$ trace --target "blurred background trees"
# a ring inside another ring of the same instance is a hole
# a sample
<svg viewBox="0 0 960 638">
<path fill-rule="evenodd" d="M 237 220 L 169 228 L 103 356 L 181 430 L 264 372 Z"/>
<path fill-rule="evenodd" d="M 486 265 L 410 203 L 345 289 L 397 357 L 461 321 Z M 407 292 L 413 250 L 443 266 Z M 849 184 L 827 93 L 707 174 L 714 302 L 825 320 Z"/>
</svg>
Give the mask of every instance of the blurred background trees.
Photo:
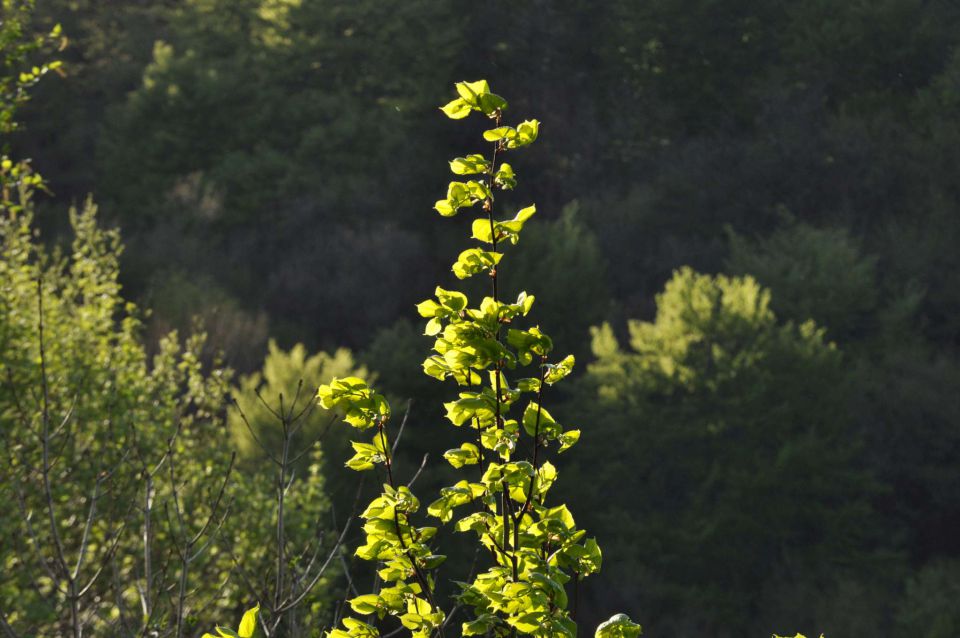
<svg viewBox="0 0 960 638">
<path fill-rule="evenodd" d="M 587 514 L 600 528 L 618 531 L 607 540 L 606 554 L 617 558 L 605 565 L 614 582 L 631 586 L 596 592 L 645 609 L 650 621 L 673 635 L 725 634 L 727 624 L 743 622 L 754 631 L 785 625 L 837 627 L 841 617 L 818 615 L 815 609 L 795 607 L 796 600 L 776 600 L 777 590 L 788 582 L 827 588 L 845 569 L 869 574 L 874 530 L 864 527 L 877 487 L 863 466 L 862 453 L 849 417 L 843 355 L 811 320 L 798 324 L 778 321 L 770 306 L 771 293 L 751 277 L 702 276 L 685 267 L 676 273 L 656 299 L 657 311 L 653 322 L 629 321 L 629 350 L 622 349 L 608 324 L 594 330 L 594 356 L 570 407 L 579 423 L 602 423 L 603 435 L 583 440 L 584 458 L 611 458 L 599 473 L 586 461 L 578 479 L 567 484 L 570 495 L 595 504 Z"/>
<path fill-rule="evenodd" d="M 240 404 L 256 418 L 255 388 L 271 403 L 333 370 L 366 368 L 391 395 L 414 402 L 402 449 L 408 464 L 445 448 L 432 429 L 438 392 L 417 370 L 428 346 L 411 312 L 447 264 L 429 248 L 451 230 L 430 221 L 438 174 L 467 134 L 434 113 L 452 81 L 488 76 L 504 94 L 519 96 L 510 109 L 542 115 L 542 139 L 520 166 L 546 223 L 531 226 L 523 263 L 501 273 L 505 287 L 539 291 L 534 314 L 553 327 L 559 350 L 577 352 L 579 380 L 559 416 L 583 429 L 583 448 L 618 458 L 600 474 L 557 486 L 597 506 L 585 514 L 610 558 L 581 603 L 584 626 L 596 625 L 595 601 L 607 596 L 658 636 L 729 635 L 796 630 L 934 637 L 955 635 L 957 621 L 949 593 L 960 587 L 960 279 L 960 188 L 960 6 L 947 0 L 817 1 L 488 2 L 466 5 L 446 0 L 166 0 L 162 2 L 49 0 L 36 8 L 25 32 L 44 32 L 63 24 L 65 77 L 47 77 L 19 109 L 20 128 L 7 136 L 12 157 L 31 157 L 53 193 L 36 200 L 29 228 L 41 229 L 44 243 L 23 239 L 53 264 L 74 253 L 68 209 L 95 193 L 102 225 L 119 227 L 127 250 L 97 249 L 111 261 L 110 306 L 85 325 L 58 310 L 53 296 L 71 285 L 69 274 L 49 283 L 50 339 L 76 344 L 77 361 L 56 364 L 80 376 L 56 398 L 61 403 L 99 378 L 131 388 L 130 403 L 162 389 L 150 357 L 184 357 L 164 335 L 206 331 L 206 342 L 191 341 L 208 393 L 216 438 L 247 450 L 243 431 L 225 412 L 228 375 L 210 377 L 223 364 L 238 371 Z M 26 276 L 8 292 L 5 339 L 29 338 L 36 292 Z M 318 452 L 316 494 L 349 490 L 334 473 L 334 437 Z M 3 365 L 21 371 L 23 389 L 38 378 L 28 349 L 9 347 Z M 167 436 L 173 407 L 141 406 L 151 424 L 156 442 Z M 268 495 L 272 478 L 243 478 Z M 249 448 L 237 468 L 264 462 Z M 118 313 L 129 300 L 152 311 Z M 116 359 L 110 372 L 79 374 Z M 580 312 L 556 315 L 572 297 Z M 315 498 L 317 516 L 332 496 Z"/>
</svg>

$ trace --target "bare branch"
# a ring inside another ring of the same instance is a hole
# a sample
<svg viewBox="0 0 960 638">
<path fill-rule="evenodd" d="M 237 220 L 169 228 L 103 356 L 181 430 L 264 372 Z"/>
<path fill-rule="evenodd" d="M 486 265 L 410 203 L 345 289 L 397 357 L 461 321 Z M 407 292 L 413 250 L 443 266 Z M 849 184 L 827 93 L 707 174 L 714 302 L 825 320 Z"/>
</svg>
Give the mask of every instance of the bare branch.
<svg viewBox="0 0 960 638">
<path fill-rule="evenodd" d="M 318 436 L 298 454 L 290 461 L 291 464 L 295 464 L 309 452 L 318 443 L 325 438 L 327 434 L 330 430 L 333 423 L 338 420 L 339 415 L 335 414 L 334 413 L 328 421 Z"/>
<path fill-rule="evenodd" d="M 241 562 L 232 551 L 232 548 L 228 548 L 228 552 L 236 568 L 239 572 L 245 585 L 253 598 L 259 600 L 266 600 L 266 592 L 257 590 L 250 576 L 243 567 Z"/>
<path fill-rule="evenodd" d="M 352 578 L 350 572 L 348 564 L 345 558 L 341 552 L 339 557 L 339 561 L 343 570 L 343 572 L 347 581 L 348 589 L 355 596 L 360 596 L 359 592 L 355 586 Z"/>
<path fill-rule="evenodd" d="M 44 318 L 42 277 L 37 279 L 38 333 L 42 396 L 42 435 L 41 439 L 42 451 L 42 470 L 43 486 L 49 525 L 54 543 L 56 560 L 63 577 L 69 580 L 70 572 L 66 558 L 63 544 L 59 530 L 50 480 L 50 441 L 49 390 L 46 366 L 46 355 L 44 333 Z M 79 636 L 78 628 L 74 626 L 75 634 Z"/>
<path fill-rule="evenodd" d="M 232 502 L 227 504 L 224 508 L 223 514 L 219 520 L 216 527 L 205 542 L 191 555 L 189 560 L 192 562 L 199 558 L 207 550 L 214 540 L 216 540 L 226 521 L 229 517 Z"/>
<path fill-rule="evenodd" d="M 303 380 L 302 378 L 298 380 L 297 388 L 292 402 L 289 410 L 285 417 L 287 421 L 292 423 L 292 417 L 301 393 L 303 386 Z M 282 400 L 282 394 L 281 396 L 281 402 Z"/>
<path fill-rule="evenodd" d="M 108 550 L 100 566 L 93 576 L 89 580 L 85 586 L 75 595 L 78 600 L 86 594 L 95 583 L 118 547 L 122 534 L 126 526 L 126 522 L 124 522 L 114 536 L 114 540 Z"/>
<path fill-rule="evenodd" d="M 27 508 L 23 492 L 19 484 L 15 484 L 15 493 L 17 497 L 17 502 L 19 510 L 28 534 L 29 544 L 36 555 L 37 561 L 50 578 L 55 587 L 63 594 L 67 593 L 62 586 L 60 577 L 54 572 L 48 560 L 43 554 L 40 541 L 32 523 L 32 517 Z"/>
<path fill-rule="evenodd" d="M 422 461 L 418 469 L 414 475 L 410 480 L 407 485 L 408 488 L 412 487 L 414 483 L 419 477 L 424 469 L 427 463 L 429 455 L 428 453 L 425 453 L 423 457 Z"/>
<path fill-rule="evenodd" d="M 233 452 L 227 469 L 215 500 L 211 508 L 210 514 L 201 528 L 188 543 L 191 548 L 205 533 L 215 516 L 221 502 L 233 468 L 236 458 L 236 452 Z"/>
<path fill-rule="evenodd" d="M 310 397 L 306 402 L 302 410 L 291 418 L 291 422 L 298 422 L 309 417 L 316 408 L 318 401 L 313 400 L 317 395 L 319 387 L 312 387 Z"/>
<path fill-rule="evenodd" d="M 95 482 L 94 490 L 90 500 L 90 505 L 83 532 L 75 566 L 71 576 L 73 580 L 77 579 L 85 557 L 89 535 L 96 512 L 97 503 L 100 496 L 101 479 L 99 476 Z"/>
<path fill-rule="evenodd" d="M 408 400 L 404 415 L 404 416 L 399 427 L 390 453 L 391 457 L 395 457 L 396 451 L 397 450 L 409 417 L 413 401 L 412 400 Z"/>
<path fill-rule="evenodd" d="M 243 422 L 260 449 L 261 449 L 274 464 L 280 465 L 281 461 L 277 458 L 274 455 L 261 440 L 250 423 L 235 397 L 231 397 L 234 405 L 236 408 Z M 261 396 L 257 393 L 258 398 Z"/>
<path fill-rule="evenodd" d="M 282 613 L 297 606 L 316 585 L 325 572 L 332 560 L 337 554 L 347 535 L 352 524 L 356 517 L 356 513 L 362 491 L 363 483 L 361 479 L 356 495 L 350 516 L 346 522 L 342 531 L 326 559 L 310 582 L 299 595 L 292 600 L 279 607 L 276 613 Z"/>
<path fill-rule="evenodd" d="M 263 406 L 278 420 L 283 421 L 284 419 L 281 412 L 278 412 L 268 404 L 266 400 L 260 395 L 259 389 L 254 389 L 255 394 Z M 282 408 L 282 395 L 281 393 L 280 398 L 281 410 Z"/>
</svg>

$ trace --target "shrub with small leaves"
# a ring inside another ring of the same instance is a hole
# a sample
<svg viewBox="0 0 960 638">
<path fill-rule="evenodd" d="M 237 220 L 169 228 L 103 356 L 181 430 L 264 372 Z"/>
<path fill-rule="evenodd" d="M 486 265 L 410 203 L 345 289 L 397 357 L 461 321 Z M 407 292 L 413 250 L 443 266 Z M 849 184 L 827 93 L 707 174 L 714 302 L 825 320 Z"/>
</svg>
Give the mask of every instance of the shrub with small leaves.
<svg viewBox="0 0 960 638">
<path fill-rule="evenodd" d="M 600 569 L 602 557 L 598 544 L 577 526 L 567 505 L 548 503 L 547 494 L 558 478 L 558 470 L 548 459 L 548 452 L 564 453 L 580 440 L 580 430 L 561 425 L 544 406 L 549 388 L 571 374 L 574 356 L 553 357 L 553 340 L 537 325 L 524 325 L 535 298 L 523 291 L 513 300 L 502 299 L 501 271 L 504 247 L 516 245 L 537 208 L 530 204 L 505 219 L 497 219 L 494 205 L 502 192 L 516 188 L 518 174 L 502 155 L 533 143 L 539 135 L 539 121 L 530 119 L 513 126 L 503 123 L 507 102 L 482 81 L 457 83 L 458 97 L 440 109 L 450 118 L 459 120 L 477 112 L 493 122 L 482 138 L 491 144 L 488 154 L 472 153 L 450 161 L 450 171 L 466 180 L 452 182 L 434 208 L 442 217 L 453 217 L 470 207 L 478 210 L 470 225 L 471 237 L 480 244 L 462 251 L 451 269 L 459 280 L 482 275 L 490 280 L 490 294 L 473 307 L 465 293 L 436 287 L 435 297 L 416 306 L 426 323 L 425 334 L 434 338 L 433 352 L 422 364 L 426 375 L 458 385 L 458 396 L 445 404 L 447 419 L 464 433 L 464 442 L 443 454 L 451 466 L 466 473 L 463 479 L 441 490 L 439 497 L 426 507 L 426 514 L 460 533 L 474 534 L 489 564 L 460 585 L 456 608 L 469 610 L 461 630 L 463 636 L 576 636 L 577 629 L 569 607 L 568 588 Z M 396 632 L 398 624 L 416 638 L 443 635 L 454 614 L 443 611 L 435 598 L 435 573 L 446 557 L 435 553 L 433 540 L 439 529 L 419 522 L 420 502 L 407 485 L 398 484 L 392 469 L 393 450 L 388 433 L 391 411 L 385 399 L 359 378 L 349 377 L 319 388 L 319 399 L 323 408 L 343 410 L 349 424 L 369 437 L 353 443 L 355 454 L 346 464 L 359 472 L 382 468 L 388 483 L 362 514 L 367 541 L 356 550 L 357 557 L 378 563 L 382 589 L 349 600 L 353 612 L 366 619 L 347 618 L 328 637 L 380 636 L 380 627 Z M 620 613 L 597 628 L 597 637 L 638 637 L 641 627 Z"/>
</svg>

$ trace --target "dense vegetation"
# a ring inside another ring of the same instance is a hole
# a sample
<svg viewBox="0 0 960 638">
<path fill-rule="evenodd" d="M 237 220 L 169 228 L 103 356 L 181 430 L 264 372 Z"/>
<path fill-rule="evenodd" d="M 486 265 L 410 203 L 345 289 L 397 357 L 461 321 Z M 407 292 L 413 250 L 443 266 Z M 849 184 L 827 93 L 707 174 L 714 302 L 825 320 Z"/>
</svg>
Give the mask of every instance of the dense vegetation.
<svg viewBox="0 0 960 638">
<path fill-rule="evenodd" d="M 502 295 L 537 290 L 536 317 L 580 364 L 567 389 L 557 389 L 550 414 L 581 427 L 583 439 L 555 489 L 613 559 L 580 592 L 578 622 L 590 628 L 614 608 L 641 620 L 651 636 L 760 635 L 802 627 L 831 634 L 948 637 L 960 631 L 955 592 L 960 591 L 960 195 L 955 174 L 960 144 L 960 7 L 950 1 L 709 1 L 460 3 L 444 0 L 167 0 L 163 2 L 50 0 L 37 7 L 25 30 L 42 34 L 63 25 L 62 78 L 48 73 L 26 104 L 4 83 L 3 121 L 11 158 L 31 158 L 53 194 L 32 196 L 38 185 L 4 170 L 5 197 L 0 318 L 0 415 L 4 437 L 2 501 L 0 611 L 38 635 L 54 633 L 49 607 L 70 600 L 71 570 L 51 569 L 62 590 L 23 579 L 23 556 L 44 570 L 31 548 L 19 512 L 45 509 L 42 432 L 48 420 L 78 461 L 56 466 L 50 499 L 62 504 L 68 557 L 76 561 L 92 492 L 120 449 L 182 459 L 179 481 L 158 473 L 155 501 L 172 503 L 171 484 L 196 486 L 195 532 L 209 519 L 234 446 L 239 452 L 226 491 L 231 513 L 215 541 L 247 554 L 251 572 L 276 574 L 270 527 L 239 523 L 274 516 L 275 469 L 265 449 L 310 453 L 279 472 L 302 480 L 307 510 L 287 523 L 298 544 L 311 544 L 317 519 L 350 509 L 353 479 L 337 468 L 344 438 L 334 431 L 312 452 L 328 418 L 318 410 L 294 436 L 255 398 L 258 387 L 269 405 L 335 375 L 373 376 L 396 406 L 413 400 L 400 460 L 410 468 L 461 443 L 437 425 L 445 395 L 416 370 L 431 345 L 411 316 L 414 305 L 430 294 L 456 233 L 429 211 L 443 172 L 434 158 L 455 157 L 483 128 L 446 122 L 436 111 L 454 81 L 488 76 L 519 113 L 537 113 L 544 135 L 524 156 L 524 181 L 542 223 L 528 228 Z M 141 556 L 142 518 L 118 535 L 130 498 L 142 503 L 144 484 L 127 458 L 92 526 L 88 578 L 104 557 Z M 233 559 L 211 547 L 190 567 L 207 589 L 192 591 L 190 632 L 239 615 L 251 599 Z M 90 592 L 105 622 L 142 620 L 142 559 L 106 569 Z M 156 551 L 170 570 L 155 577 L 177 583 L 181 531 L 174 513 L 157 515 Z M 331 569 L 301 619 L 329 621 L 343 580 Z M 40 51 L 5 58 L 4 76 L 36 64 Z M 157 602 L 156 622 L 181 616 L 175 594 Z M 423 494 L 451 481 L 440 468 L 420 479 Z M 238 407 L 226 414 L 226 393 L 235 378 L 225 366 L 238 371 Z M 15 38 L 10 3 L 5 3 L 4 49 Z M 36 331 L 42 306 L 47 350 L 41 358 Z M 207 339 L 170 336 L 192 333 L 196 316 Z M 361 580 L 363 567 L 336 563 Z M 49 396 L 36 390 L 46 374 Z"/>
</svg>

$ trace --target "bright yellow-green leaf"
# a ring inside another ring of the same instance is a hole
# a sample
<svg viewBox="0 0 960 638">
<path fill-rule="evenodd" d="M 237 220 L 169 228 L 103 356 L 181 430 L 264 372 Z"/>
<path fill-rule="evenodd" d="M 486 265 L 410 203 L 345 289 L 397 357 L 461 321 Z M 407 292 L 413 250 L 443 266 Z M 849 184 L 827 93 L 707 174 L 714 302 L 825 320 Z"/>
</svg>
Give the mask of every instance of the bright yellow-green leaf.
<svg viewBox="0 0 960 638">
<path fill-rule="evenodd" d="M 478 463 L 480 459 L 480 454 L 476 445 L 472 443 L 462 443 L 460 448 L 448 450 L 443 455 L 454 468 L 460 468 L 466 465 L 474 465 Z"/>
<path fill-rule="evenodd" d="M 442 329 L 442 325 L 439 318 L 433 317 L 427 324 L 425 328 L 425 335 L 429 336 L 433 336 L 440 333 Z"/>
<path fill-rule="evenodd" d="M 510 329 L 507 334 L 507 342 L 516 350 L 518 359 L 522 365 L 529 365 L 535 357 L 541 358 L 549 354 L 553 347 L 552 339 L 541 331 L 538 326 L 534 326 L 527 330 Z"/>
<path fill-rule="evenodd" d="M 456 84 L 456 89 L 462 101 L 474 110 L 478 110 L 486 115 L 493 117 L 494 113 L 505 109 L 507 105 L 506 101 L 500 96 L 490 92 L 489 85 L 486 80 L 479 80 L 474 82 L 461 82 Z"/>
<path fill-rule="evenodd" d="M 489 272 L 492 268 L 498 264 L 502 257 L 502 253 L 487 251 L 476 248 L 472 248 L 461 252 L 456 263 L 452 266 L 452 270 L 459 279 L 465 279 L 469 277 L 480 273 Z"/>
<path fill-rule="evenodd" d="M 456 158 L 450 162 L 450 167 L 452 172 L 458 175 L 464 175 L 481 174 L 487 172 L 490 166 L 490 162 L 481 155 L 477 154 L 472 154 L 465 157 L 460 157 Z"/>
<path fill-rule="evenodd" d="M 562 453 L 571 447 L 579 441 L 581 432 L 578 430 L 568 430 L 559 436 L 558 439 L 561 445 L 558 452 Z"/>
<path fill-rule="evenodd" d="M 542 515 L 542 519 L 554 519 L 559 521 L 568 529 L 575 529 L 575 522 L 573 517 L 566 505 L 561 505 L 556 507 L 550 508 Z"/>
<path fill-rule="evenodd" d="M 632 622 L 628 616 L 624 614 L 617 614 L 599 625 L 595 633 L 595 638 L 635 638 L 640 635 L 642 630 L 640 625 Z"/>
<path fill-rule="evenodd" d="M 516 185 L 516 178 L 512 166 L 508 163 L 504 162 L 497 170 L 494 177 L 494 183 L 502 189 L 505 190 L 512 190 Z"/>
<path fill-rule="evenodd" d="M 363 471 L 373 469 L 374 465 L 385 461 L 385 456 L 382 450 L 382 446 L 375 443 L 370 444 L 352 441 L 351 444 L 355 451 L 354 456 L 345 463 L 346 466 L 357 471 Z M 375 436 L 373 441 L 380 441 L 380 436 Z"/>
<path fill-rule="evenodd" d="M 473 221 L 471 226 L 472 232 L 472 237 L 480 241 L 487 243 L 492 243 L 493 231 L 496 227 L 496 221 L 492 226 L 487 219 L 478 218 Z"/>
<path fill-rule="evenodd" d="M 508 138 L 506 144 L 508 148 L 519 148 L 531 144 L 537 139 L 539 131 L 539 120 L 528 120 L 521 123 L 516 129 L 516 135 Z"/>
<path fill-rule="evenodd" d="M 349 603 L 354 612 L 363 615 L 368 615 L 377 612 L 382 600 L 377 594 L 366 594 L 351 599 Z"/>
<path fill-rule="evenodd" d="M 442 306 L 433 300 L 426 300 L 417 305 L 418 313 L 423 317 L 435 317 L 438 310 L 441 310 Z"/>
<path fill-rule="evenodd" d="M 575 359 L 573 355 L 569 355 L 556 364 L 547 364 L 545 379 L 546 384 L 552 385 L 558 382 L 570 374 L 575 364 Z"/>
<path fill-rule="evenodd" d="M 466 102 L 462 99 L 458 98 L 441 107 L 441 111 L 448 117 L 452 119 L 462 119 L 468 116 L 472 109 L 469 103 Z"/>
<path fill-rule="evenodd" d="M 495 233 L 497 241 L 508 240 L 513 244 L 518 243 L 520 233 L 526 221 L 536 213 L 535 204 L 519 210 L 513 219 L 502 221 L 495 221 L 491 227 L 489 220 L 480 218 L 474 220 L 472 224 L 472 237 L 486 243 L 493 243 L 493 237 Z"/>
<path fill-rule="evenodd" d="M 458 82 L 455 86 L 460 98 L 465 102 L 471 105 L 476 105 L 480 96 L 484 94 L 489 93 L 490 89 L 488 82 L 482 79 L 474 82 Z"/>
<path fill-rule="evenodd" d="M 522 419 L 522 423 L 526 432 L 531 436 L 537 435 L 549 439 L 554 439 L 560 435 L 560 426 L 555 421 L 548 411 L 534 402 L 530 402 L 525 409 Z"/>
<path fill-rule="evenodd" d="M 458 211 L 449 200 L 443 199 L 444 200 L 439 200 L 435 203 L 434 208 L 441 216 L 450 217 L 454 216 Z"/>
<path fill-rule="evenodd" d="M 508 126 L 502 126 L 482 132 L 484 140 L 492 142 L 503 140 L 509 141 L 517 138 L 518 134 L 515 128 Z"/>
<path fill-rule="evenodd" d="M 259 603 L 253 608 L 246 611 L 243 616 L 238 629 L 239 638 L 251 638 L 253 635 L 256 628 L 257 620 L 257 616 L 260 610 Z"/>
<path fill-rule="evenodd" d="M 478 107 L 481 112 L 490 117 L 494 117 L 497 111 L 502 111 L 506 109 L 507 103 L 505 99 L 498 95 L 489 92 L 480 96 L 478 100 Z"/>
</svg>

